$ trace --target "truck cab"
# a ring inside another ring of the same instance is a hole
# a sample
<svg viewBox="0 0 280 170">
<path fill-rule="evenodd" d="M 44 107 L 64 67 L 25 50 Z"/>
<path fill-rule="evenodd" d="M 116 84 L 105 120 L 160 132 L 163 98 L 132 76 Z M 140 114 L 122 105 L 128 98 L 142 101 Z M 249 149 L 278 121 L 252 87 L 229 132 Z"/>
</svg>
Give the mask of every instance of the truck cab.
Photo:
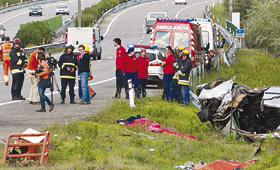
<svg viewBox="0 0 280 170">
<path fill-rule="evenodd" d="M 103 36 L 100 36 L 100 33 L 99 28 L 93 27 L 69 27 L 67 30 L 65 38 L 65 43 L 67 44 L 71 44 L 75 47 L 74 51 L 73 51 L 75 55 L 78 55 L 79 53 L 78 46 L 80 45 L 84 45 L 89 47 L 89 53 L 91 58 L 95 60 L 97 60 L 95 59 L 101 60 L 102 47 L 101 46 L 100 41 L 103 40 Z"/>
</svg>

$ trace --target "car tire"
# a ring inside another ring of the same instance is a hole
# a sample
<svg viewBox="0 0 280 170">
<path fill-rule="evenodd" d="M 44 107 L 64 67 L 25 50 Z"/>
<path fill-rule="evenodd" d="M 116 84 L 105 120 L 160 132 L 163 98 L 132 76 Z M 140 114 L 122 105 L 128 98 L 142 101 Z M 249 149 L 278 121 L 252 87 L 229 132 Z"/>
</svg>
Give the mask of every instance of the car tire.
<svg viewBox="0 0 280 170">
<path fill-rule="evenodd" d="M 58 13 L 55 14 L 58 15 Z"/>
<path fill-rule="evenodd" d="M 157 82 L 157 88 L 159 89 L 163 89 L 163 82 L 159 82 L 158 84 Z"/>
<path fill-rule="evenodd" d="M 31 14 L 28 15 L 31 16 Z"/>
<path fill-rule="evenodd" d="M 98 55 L 97 58 L 99 60 L 101 60 L 101 55 Z"/>
<path fill-rule="evenodd" d="M 66 14 L 69 15 L 69 13 Z"/>
<path fill-rule="evenodd" d="M 39 15 L 42 16 L 42 14 Z"/>
</svg>

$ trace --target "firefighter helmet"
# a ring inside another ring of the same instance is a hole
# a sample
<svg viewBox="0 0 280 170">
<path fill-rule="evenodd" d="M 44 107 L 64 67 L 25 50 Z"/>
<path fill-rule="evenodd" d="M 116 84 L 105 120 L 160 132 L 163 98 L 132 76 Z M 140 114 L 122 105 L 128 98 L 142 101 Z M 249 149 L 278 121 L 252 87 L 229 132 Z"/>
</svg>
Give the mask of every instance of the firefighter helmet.
<svg viewBox="0 0 280 170">
<path fill-rule="evenodd" d="M 185 50 L 185 47 L 183 46 L 179 46 L 177 50 L 177 52 L 181 52 Z"/>
<path fill-rule="evenodd" d="M 85 48 L 85 52 L 89 52 L 89 47 L 88 46 L 84 46 Z"/>
<path fill-rule="evenodd" d="M 67 44 L 65 48 L 67 50 L 68 48 L 72 48 L 70 49 L 74 50 L 74 46 L 71 44 Z"/>
<path fill-rule="evenodd" d="M 184 50 L 183 52 L 182 50 L 181 56 L 189 56 L 189 51 L 188 50 Z"/>
<path fill-rule="evenodd" d="M 17 44 L 21 45 L 21 42 L 19 38 L 16 38 L 13 40 L 13 44 Z"/>
</svg>

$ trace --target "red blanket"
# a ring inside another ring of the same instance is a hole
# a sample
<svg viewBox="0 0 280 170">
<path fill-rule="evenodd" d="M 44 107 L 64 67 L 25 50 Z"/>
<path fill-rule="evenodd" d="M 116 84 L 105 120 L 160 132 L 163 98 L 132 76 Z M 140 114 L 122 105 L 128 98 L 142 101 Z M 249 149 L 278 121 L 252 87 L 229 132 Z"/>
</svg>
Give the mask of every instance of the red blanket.
<svg viewBox="0 0 280 170">
<path fill-rule="evenodd" d="M 210 163 L 206 165 L 202 165 L 196 164 L 194 166 L 194 170 L 232 170 L 236 168 L 244 168 L 252 164 L 256 159 L 253 159 L 251 160 L 243 163 L 239 162 L 227 161 L 221 160 L 217 160 Z"/>
<path fill-rule="evenodd" d="M 139 126 L 139 130 L 140 129 L 144 131 L 156 132 L 167 133 L 173 134 L 179 136 L 183 136 L 188 137 L 192 139 L 198 139 L 195 136 L 183 134 L 183 133 L 174 132 L 162 126 L 156 122 L 145 118 L 140 118 L 142 119 L 136 119 L 130 124 L 126 124 L 127 127 L 132 127 Z"/>
</svg>

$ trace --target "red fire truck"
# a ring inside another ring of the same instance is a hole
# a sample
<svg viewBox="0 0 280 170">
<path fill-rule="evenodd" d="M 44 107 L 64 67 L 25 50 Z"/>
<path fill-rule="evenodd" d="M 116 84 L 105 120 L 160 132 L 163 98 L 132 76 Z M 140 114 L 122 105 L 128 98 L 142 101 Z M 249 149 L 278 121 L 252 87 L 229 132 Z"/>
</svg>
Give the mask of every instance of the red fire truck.
<svg viewBox="0 0 280 170">
<path fill-rule="evenodd" d="M 178 48 L 180 46 L 184 46 L 187 51 L 188 49 L 192 63 L 192 64 L 198 66 L 199 71 L 200 70 L 202 63 L 203 65 L 201 46 L 202 44 L 201 29 L 199 25 L 200 24 L 192 23 L 193 20 L 189 19 L 179 19 L 161 18 L 157 18 L 156 22 L 154 24 L 150 40 L 150 45 L 155 45 L 159 47 L 163 47 L 170 46 L 174 48 Z"/>
</svg>

